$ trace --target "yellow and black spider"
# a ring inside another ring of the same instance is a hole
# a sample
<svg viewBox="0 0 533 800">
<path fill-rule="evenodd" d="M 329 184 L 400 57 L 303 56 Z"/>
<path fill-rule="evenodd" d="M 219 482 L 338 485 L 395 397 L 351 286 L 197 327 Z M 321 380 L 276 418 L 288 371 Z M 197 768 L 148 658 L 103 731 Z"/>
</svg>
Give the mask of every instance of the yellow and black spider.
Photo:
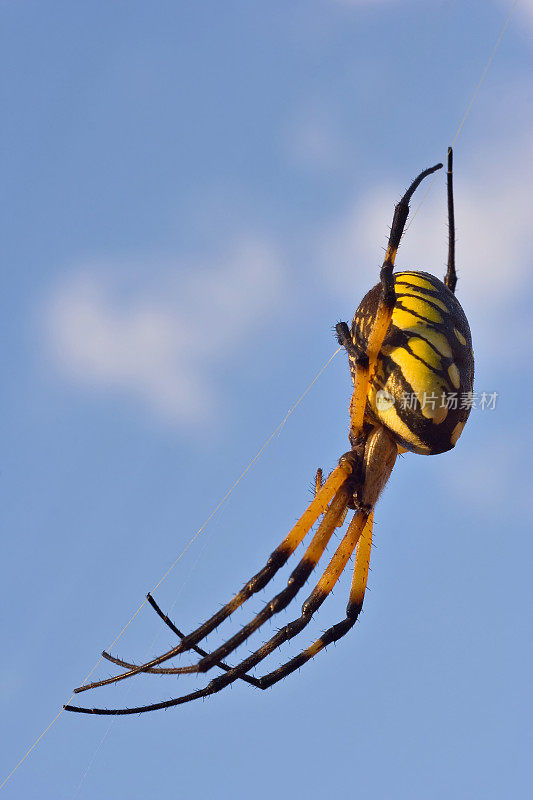
<svg viewBox="0 0 533 800">
<path fill-rule="evenodd" d="M 348 354 L 354 389 L 350 407 L 350 448 L 323 484 L 319 469 L 314 499 L 281 544 L 271 554 L 266 564 L 229 602 L 195 630 L 185 636 L 161 610 L 151 595 L 147 595 L 150 605 L 181 640 L 175 647 L 142 665 L 130 664 L 104 652 L 104 657 L 127 670 L 116 676 L 77 688 L 76 693 L 122 680 L 140 673 L 163 674 L 203 673 L 217 666 L 224 671 L 204 688 L 174 699 L 135 708 L 109 709 L 64 706 L 69 711 L 109 715 L 135 714 L 178 705 L 216 693 L 239 678 L 265 690 L 307 662 L 328 645 L 346 634 L 355 623 L 363 605 L 370 558 L 374 507 L 390 475 L 398 453 L 408 451 L 426 455 L 442 453 L 454 447 L 469 416 L 469 404 L 457 400 L 472 393 L 474 361 L 468 320 L 454 294 L 456 284 L 452 171 L 452 152 L 449 148 L 447 176 L 449 231 L 448 267 L 444 282 L 425 272 L 405 271 L 393 274 L 395 258 L 408 215 L 410 199 L 423 179 L 442 167 L 441 163 L 422 172 L 413 182 L 396 207 L 379 283 L 366 294 L 355 314 L 351 328 L 344 322 L 336 324 L 337 338 Z M 353 579 L 345 619 L 327 629 L 319 639 L 274 671 L 257 678 L 247 674 L 276 648 L 301 632 L 330 593 L 349 560 L 356 550 Z M 232 668 L 222 661 L 268 620 L 289 605 L 315 568 L 336 528 L 343 524 L 348 508 L 355 511 L 344 536 L 318 582 L 302 606 L 301 615 L 284 627 L 253 653 Z M 301 560 L 288 579 L 287 585 L 247 624 L 210 654 L 197 645 L 257 591 L 263 589 L 290 557 L 322 514 L 323 518 Z M 191 650 L 202 656 L 196 664 L 179 667 L 159 666 L 179 654 Z"/>
</svg>

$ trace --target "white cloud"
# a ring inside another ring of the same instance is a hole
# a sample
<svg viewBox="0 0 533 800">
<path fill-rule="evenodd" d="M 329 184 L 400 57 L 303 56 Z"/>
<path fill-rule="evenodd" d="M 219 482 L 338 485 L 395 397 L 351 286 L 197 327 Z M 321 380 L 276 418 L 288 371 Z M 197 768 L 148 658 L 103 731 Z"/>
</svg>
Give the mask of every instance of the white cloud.
<svg viewBox="0 0 533 800">
<path fill-rule="evenodd" d="M 533 0 L 518 0 L 517 6 L 513 11 L 513 16 L 515 11 L 529 22 L 533 24 Z M 509 13 L 512 7 L 509 0 L 500 0 L 500 5 Z"/>
<path fill-rule="evenodd" d="M 533 182 L 533 138 L 497 146 L 477 155 L 474 162 L 456 157 L 455 194 L 457 241 L 457 260 L 459 276 L 458 295 L 467 308 L 476 335 L 497 349 L 500 342 L 508 340 L 511 325 L 522 335 L 531 335 L 531 323 L 524 310 L 517 311 L 523 301 L 525 287 L 529 286 L 532 267 L 530 240 L 531 218 L 531 186 Z M 345 209 L 320 237 L 319 247 L 320 259 L 328 284 L 342 296 L 352 292 L 356 305 L 361 298 L 356 296 L 359 287 L 371 287 L 376 282 L 394 206 L 400 195 L 399 188 L 381 186 Z M 397 259 L 397 268 L 406 267 L 425 270 L 440 276 L 445 272 L 447 225 L 444 173 L 437 173 L 436 183 L 402 242 Z M 424 195 L 423 185 L 411 203 L 413 212 Z M 506 337 L 501 336 L 500 324 L 508 325 Z M 502 320 L 502 309 L 508 310 Z"/>
<path fill-rule="evenodd" d="M 112 391 L 142 403 L 151 412 L 179 427 L 204 424 L 213 408 L 222 401 L 218 378 L 231 359 L 246 347 L 247 331 L 272 319 L 288 292 L 280 257 L 273 246 L 257 238 L 242 238 L 217 263 L 164 263 L 159 259 L 94 262 L 72 269 L 51 295 L 46 310 L 47 342 L 55 364 L 69 380 L 102 391 Z M 521 357 L 521 343 L 533 338 L 532 321 L 523 296 L 530 284 L 530 187 L 533 181 L 533 139 L 498 144 L 468 159 L 464 153 L 456 153 L 456 188 L 457 258 L 460 279 L 458 295 L 470 318 L 476 347 L 481 344 L 491 356 L 504 357 L 508 363 Z M 340 297 L 339 315 L 350 316 L 365 291 L 376 282 L 394 206 L 412 175 L 402 175 L 400 183 L 382 184 L 344 209 L 318 234 L 312 247 L 327 289 Z M 396 266 L 424 269 L 441 276 L 445 270 L 447 227 L 444 173 L 438 173 L 434 187 L 403 239 Z M 424 195 L 423 189 L 414 196 L 413 210 Z"/>
<path fill-rule="evenodd" d="M 259 325 L 272 315 L 280 302 L 284 280 L 281 263 L 273 247 L 257 239 L 243 238 L 235 244 L 227 258 L 210 267 L 200 264 L 173 264 L 151 259 L 142 264 L 134 261 L 95 262 L 73 269 L 51 295 L 46 310 L 46 327 L 50 353 L 56 366 L 72 381 L 102 390 L 114 390 L 136 398 L 160 418 L 179 426 L 204 424 L 218 398 L 213 365 L 219 366 L 240 349 L 251 326 Z"/>
</svg>

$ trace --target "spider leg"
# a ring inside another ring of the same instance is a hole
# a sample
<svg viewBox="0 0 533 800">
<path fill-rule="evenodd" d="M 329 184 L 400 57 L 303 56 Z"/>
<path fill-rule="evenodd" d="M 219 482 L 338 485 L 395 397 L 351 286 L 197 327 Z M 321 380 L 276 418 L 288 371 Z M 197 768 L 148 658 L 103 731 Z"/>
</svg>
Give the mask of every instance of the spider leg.
<svg viewBox="0 0 533 800">
<path fill-rule="evenodd" d="M 449 232 L 447 272 L 444 281 L 445 284 L 454 294 L 457 282 L 457 277 L 455 263 L 455 232 L 454 209 L 453 186 L 453 152 L 450 146 L 448 150 L 447 177 L 447 192 L 448 212 Z"/>
<path fill-rule="evenodd" d="M 179 630 L 166 614 L 160 608 L 150 593 L 148 593 L 147 600 L 158 615 L 173 632 L 181 639 L 185 638 L 185 634 Z M 103 657 L 113 663 L 128 669 L 134 669 L 137 665 L 129 663 L 107 653 L 103 653 Z M 168 668 L 156 668 L 148 668 L 142 671 L 152 674 L 169 674 Z M 258 685 L 257 679 L 252 676 L 244 675 L 240 676 L 242 680 L 256 686 Z M 208 652 L 196 645 L 192 645 L 191 649 L 201 656 L 209 656 Z M 233 668 L 221 661 L 217 661 L 215 665 L 227 672 Z"/>
<path fill-rule="evenodd" d="M 150 593 L 147 593 L 147 599 L 149 603 L 163 621 L 180 639 L 184 638 L 186 634 L 179 630 L 169 617 L 164 613 Z M 130 669 L 136 669 L 139 665 L 127 662 L 104 651 L 102 656 L 114 664 Z M 151 674 L 176 674 L 176 670 L 172 668 L 159 667 L 147 668 L 142 671 Z M 316 496 L 322 487 L 323 483 L 322 477 L 323 473 L 321 468 L 317 468 L 315 479 L 314 496 Z M 255 686 L 258 686 L 258 680 L 252 676 L 242 674 L 241 679 Z M 210 655 L 208 652 L 196 645 L 192 645 L 191 650 L 203 657 Z M 227 672 L 233 668 L 221 661 L 218 661 L 214 664 Z M 339 526 L 343 525 L 348 509 L 347 507 Z"/>
<path fill-rule="evenodd" d="M 67 705 L 66 710 L 84 713 L 105 714 L 132 714 L 175 706 L 215 693 L 234 681 L 271 652 L 270 648 L 298 633 L 306 623 L 306 613 L 315 611 L 334 585 L 357 541 L 357 547 L 353 579 L 346 619 L 330 628 L 314 643 L 277 670 L 259 679 L 260 688 L 266 688 L 296 669 L 328 645 L 341 637 L 353 626 L 362 606 L 367 579 L 371 544 L 373 509 L 392 471 L 398 452 L 397 445 L 385 428 L 378 426 L 366 438 L 364 449 L 364 483 L 359 487 L 357 461 L 360 457 L 357 450 L 352 451 L 352 462 L 355 475 L 345 479 L 333 498 L 324 517 L 303 558 L 291 575 L 286 589 L 274 598 L 252 622 L 266 620 L 293 598 L 316 564 L 344 511 L 357 490 L 358 508 L 346 534 L 316 587 L 302 607 L 302 616 L 277 634 L 261 648 L 234 668 L 212 680 L 205 688 L 172 700 L 131 709 L 90 709 Z M 205 671 L 230 650 L 229 644 L 236 646 L 234 637 L 196 665 L 194 672 L 206 661 Z M 312 550 L 316 563 L 310 564 L 305 560 Z M 136 670 L 157 665 L 161 661 L 156 659 Z M 188 668 L 176 668 L 176 672 L 193 671 Z M 247 625 L 236 636 L 241 637 Z M 293 590 L 293 583 L 300 584 Z M 364 524 L 365 532 L 361 533 Z"/>
<path fill-rule="evenodd" d="M 330 628 L 314 643 L 300 654 L 276 670 L 258 679 L 260 687 L 264 690 L 295 670 L 329 644 L 344 635 L 353 626 L 362 607 L 367 579 L 372 537 L 372 514 L 370 514 L 357 544 L 354 572 L 346 619 Z M 149 705 L 132 708 L 118 709 L 86 708 L 68 705 L 64 706 L 65 710 L 88 714 L 103 715 L 128 715 L 148 712 L 176 706 L 216 693 L 239 677 L 240 670 L 249 669 L 248 663 L 252 656 L 232 671 L 234 675 L 226 674 L 214 679 L 203 689 L 169 700 Z M 346 540 L 346 535 L 334 556 L 335 557 Z M 328 568 L 332 565 L 333 559 Z"/>
<path fill-rule="evenodd" d="M 261 689 L 267 689 L 300 667 L 329 645 L 344 636 L 354 625 L 359 615 L 363 605 L 367 582 L 372 541 L 373 514 L 371 514 L 359 539 L 357 547 L 352 584 L 345 619 L 327 629 L 320 638 L 299 654 L 272 672 L 259 678 L 259 685 Z"/>
<path fill-rule="evenodd" d="M 250 622 L 245 625 L 233 636 L 211 653 L 195 664 L 182 667 L 171 668 L 167 671 L 171 674 L 188 674 L 208 671 L 222 659 L 233 651 L 275 614 L 280 612 L 292 601 L 319 561 L 334 531 L 338 526 L 343 518 L 346 507 L 351 498 L 351 493 L 348 487 L 343 486 L 336 494 L 327 510 L 321 523 L 310 544 L 301 560 L 289 577 L 286 588 L 277 594 Z M 228 675 L 233 675 L 233 670 Z M 145 668 L 140 666 L 141 671 Z"/>
<path fill-rule="evenodd" d="M 372 541 L 373 521 L 373 510 L 381 492 L 391 473 L 397 454 L 397 446 L 384 429 L 377 428 L 369 438 L 365 452 L 365 479 L 362 489 L 362 507 L 368 509 L 368 517 L 363 531 L 357 544 L 352 584 L 345 619 L 326 630 L 322 636 L 307 648 L 277 669 L 259 678 L 260 688 L 266 689 L 303 665 L 331 643 L 336 641 L 347 633 L 355 623 L 362 608 L 367 582 Z"/>
<path fill-rule="evenodd" d="M 368 353 L 352 337 L 350 330 L 346 322 L 339 322 L 336 326 L 337 337 L 339 344 L 345 348 L 347 352 L 354 385 L 354 389 L 350 404 L 350 441 L 353 447 L 362 431 L 364 414 L 370 376 L 370 363 Z"/>
<path fill-rule="evenodd" d="M 347 485 L 354 466 L 354 458 L 352 453 L 346 453 L 339 461 L 339 465 L 330 475 L 316 496 L 288 535 L 270 557 L 265 567 L 244 585 L 234 598 L 194 631 L 183 638 L 179 644 L 165 653 L 142 665 L 113 677 L 79 687 L 73 691 L 77 693 L 119 681 L 158 665 L 180 653 L 185 652 L 200 641 L 244 603 L 249 597 L 263 588 L 286 562 L 318 518 L 328 506 L 338 505 L 340 494 L 342 511 L 347 503 Z M 296 592 L 302 586 L 317 562 L 309 564 L 306 560 L 307 552 L 289 580 L 293 582 L 286 589 L 287 597 L 291 591 Z M 327 512 L 311 543 L 309 557 L 314 559 L 317 549 L 316 542 L 318 534 L 324 531 L 324 524 L 328 515 Z M 217 650 L 216 660 L 222 658 Z M 327 524 L 328 529 L 331 522 L 331 514 Z M 318 559 L 322 555 L 323 547 L 318 554 Z M 328 540 L 334 529 L 333 525 Z"/>
<path fill-rule="evenodd" d="M 296 635 L 310 620 L 312 616 L 326 598 L 341 574 L 356 544 L 364 524 L 363 514 L 356 514 L 324 573 L 314 590 L 302 606 L 302 616 L 280 630 L 274 637 L 224 677 L 233 680 L 242 673 L 246 672 L 262 660 L 284 641 Z M 235 649 L 275 613 L 285 608 L 298 591 L 290 579 L 286 589 L 281 592 L 249 623 L 242 628 L 237 634 L 208 656 L 201 659 L 197 664 L 176 668 L 177 674 L 187 674 L 207 671 L 216 663 L 215 659 L 220 659 Z M 338 511 L 332 511 L 331 523 L 326 529 L 328 510 L 324 522 L 324 531 L 331 530 L 330 534 L 325 533 L 317 544 L 323 553 L 325 535 L 329 539 L 334 529 L 344 517 L 346 508 Z M 336 515 L 337 525 L 332 526 L 333 515 Z"/>
<path fill-rule="evenodd" d="M 162 675 L 175 674 L 175 673 L 171 668 L 157 667 L 143 669 L 143 673 Z M 117 657 L 108 654 L 106 659 L 117 665 L 130 669 L 135 669 L 137 665 L 125 661 Z M 259 683 L 257 678 L 244 674 L 238 677 L 244 681 L 259 688 Z M 216 665 L 225 671 L 228 672 L 234 668 L 222 662 L 217 662 Z M 202 650 L 202 648 L 195 647 L 194 650 L 200 654 L 208 655 L 207 651 Z"/>
<path fill-rule="evenodd" d="M 346 533 L 325 570 L 314 589 L 302 605 L 302 615 L 286 625 L 250 656 L 241 663 L 233 668 L 216 661 L 216 666 L 222 666 L 225 671 L 232 674 L 228 676 L 228 683 L 233 681 L 240 677 L 248 678 L 243 671 L 247 671 L 258 664 L 275 649 L 298 634 L 310 621 L 313 615 L 320 607 L 331 591 L 338 580 L 355 548 L 367 521 L 368 515 L 357 512 L 352 519 Z M 149 671 L 167 674 L 176 674 L 177 670 L 161 668 Z M 253 679 L 256 686 L 260 686 L 259 679 Z M 121 661 L 121 665 L 132 666 Z M 210 658 L 212 654 L 203 653 Z M 119 660 L 112 658 L 115 663 Z"/>
<path fill-rule="evenodd" d="M 344 536 L 327 567 L 311 593 L 302 605 L 302 611 L 301 616 L 287 624 L 253 653 L 224 676 L 220 676 L 221 680 L 215 678 L 217 691 L 232 682 L 264 660 L 267 656 L 284 643 L 299 634 L 309 623 L 316 612 L 326 599 L 337 582 L 357 544 L 367 523 L 368 514 L 356 512 L 353 517 Z M 259 688 L 264 688 L 260 677 L 258 683 Z"/>
<path fill-rule="evenodd" d="M 352 338 L 346 323 L 339 323 L 336 327 L 339 343 L 347 349 L 353 373 L 355 371 L 354 389 L 350 406 L 350 440 L 353 444 L 362 433 L 369 383 L 375 368 L 392 316 L 395 300 L 393 272 L 395 259 L 409 211 L 409 203 L 413 194 L 423 179 L 444 166 L 440 163 L 425 170 L 417 176 L 396 206 L 384 261 L 380 272 L 381 292 L 379 303 L 365 348 Z"/>
</svg>

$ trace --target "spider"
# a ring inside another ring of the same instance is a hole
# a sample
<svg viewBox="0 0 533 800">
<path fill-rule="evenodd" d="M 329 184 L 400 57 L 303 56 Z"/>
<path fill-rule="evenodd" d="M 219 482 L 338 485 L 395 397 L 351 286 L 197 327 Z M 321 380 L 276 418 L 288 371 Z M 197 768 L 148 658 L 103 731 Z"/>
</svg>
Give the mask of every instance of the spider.
<svg viewBox="0 0 533 800">
<path fill-rule="evenodd" d="M 324 482 L 318 469 L 314 497 L 291 531 L 270 556 L 265 566 L 223 607 L 192 632 L 184 636 L 148 593 L 148 602 L 180 640 L 172 649 L 141 665 L 131 664 L 104 652 L 103 657 L 126 670 L 116 676 L 76 688 L 76 694 L 142 673 L 169 675 L 206 672 L 215 666 L 224 670 L 204 688 L 173 699 L 139 707 L 110 709 L 65 706 L 65 710 L 102 715 L 136 714 L 175 706 L 216 693 L 239 678 L 261 689 L 267 689 L 302 666 L 330 644 L 344 636 L 354 626 L 363 606 L 371 550 L 374 507 L 400 453 L 437 454 L 453 449 L 469 416 L 468 404 L 457 403 L 457 398 L 473 389 L 474 362 L 469 324 L 454 293 L 456 285 L 452 160 L 452 148 L 448 149 L 447 189 L 449 229 L 448 264 L 444 282 L 426 272 L 406 271 L 393 274 L 395 258 L 408 215 L 410 199 L 421 182 L 444 165 L 438 164 L 421 172 L 396 206 L 379 283 L 366 294 L 356 312 L 350 329 L 344 321 L 335 325 L 338 342 L 346 349 L 354 388 L 350 406 L 349 450 Z M 301 632 L 331 592 L 355 550 L 354 572 L 345 618 L 327 629 L 316 641 L 275 670 L 256 678 L 248 673 L 275 649 Z M 205 652 L 198 644 L 253 595 L 265 587 L 286 562 L 322 515 L 321 521 L 304 554 L 288 579 L 287 586 L 270 600 L 259 613 L 213 652 Z M 234 667 L 223 660 L 294 599 L 317 565 L 336 528 L 341 527 L 349 509 L 354 512 L 343 537 L 318 582 L 301 607 L 302 613 Z M 178 667 L 159 666 L 178 655 L 192 650 L 201 657 L 196 663 Z"/>
</svg>

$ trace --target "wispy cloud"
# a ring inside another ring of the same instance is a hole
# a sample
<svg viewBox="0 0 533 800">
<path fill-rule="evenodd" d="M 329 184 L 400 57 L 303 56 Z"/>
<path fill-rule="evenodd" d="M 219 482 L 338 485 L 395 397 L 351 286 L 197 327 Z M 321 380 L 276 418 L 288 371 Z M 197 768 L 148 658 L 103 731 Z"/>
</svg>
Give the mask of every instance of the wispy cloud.
<svg viewBox="0 0 533 800">
<path fill-rule="evenodd" d="M 47 341 L 54 364 L 69 380 L 100 390 L 113 390 L 135 398 L 160 419 L 185 427 L 204 423 L 219 397 L 213 365 L 217 363 L 219 371 L 231 356 L 242 348 L 251 326 L 259 326 L 274 312 L 282 296 L 284 276 L 280 260 L 273 246 L 257 238 L 243 237 L 236 242 L 225 259 L 218 259 L 217 265 L 162 263 L 161 259 L 109 261 L 97 261 L 72 269 L 52 293 L 46 308 Z"/>
<path fill-rule="evenodd" d="M 519 0 L 516 9 L 517 15 L 521 16 L 526 19 L 529 23 L 533 24 L 533 0 Z M 508 11 L 510 10 L 512 6 L 509 0 L 499 0 L 501 6 Z"/>
<path fill-rule="evenodd" d="M 226 256 L 202 262 L 172 263 L 161 258 L 96 261 L 72 268 L 51 294 L 46 310 L 47 339 L 54 364 L 67 379 L 97 391 L 115 392 L 144 405 L 151 413 L 181 429 L 206 423 L 215 404 L 223 403 L 222 372 L 234 356 L 245 350 L 249 329 L 270 323 L 290 291 L 289 277 L 277 248 L 260 237 L 241 236 L 228 250 Z M 492 358 L 505 358 L 508 364 L 522 357 L 520 346 L 509 351 L 509 344 L 533 337 L 532 323 L 524 295 L 530 276 L 530 187 L 533 180 L 533 138 L 488 147 L 473 158 L 456 158 L 456 214 L 458 239 L 459 297 L 469 315 L 476 345 L 480 342 Z M 412 175 L 402 175 L 400 183 L 378 186 L 325 222 L 311 245 L 325 289 L 339 297 L 339 315 L 352 313 L 365 290 L 375 284 L 395 202 Z M 403 240 L 396 265 L 426 270 L 441 276 L 445 270 L 447 227 L 444 173 L 439 173 L 432 191 Z M 419 191 L 413 209 L 425 194 Z M 504 312 L 505 336 L 500 331 Z"/>
</svg>

